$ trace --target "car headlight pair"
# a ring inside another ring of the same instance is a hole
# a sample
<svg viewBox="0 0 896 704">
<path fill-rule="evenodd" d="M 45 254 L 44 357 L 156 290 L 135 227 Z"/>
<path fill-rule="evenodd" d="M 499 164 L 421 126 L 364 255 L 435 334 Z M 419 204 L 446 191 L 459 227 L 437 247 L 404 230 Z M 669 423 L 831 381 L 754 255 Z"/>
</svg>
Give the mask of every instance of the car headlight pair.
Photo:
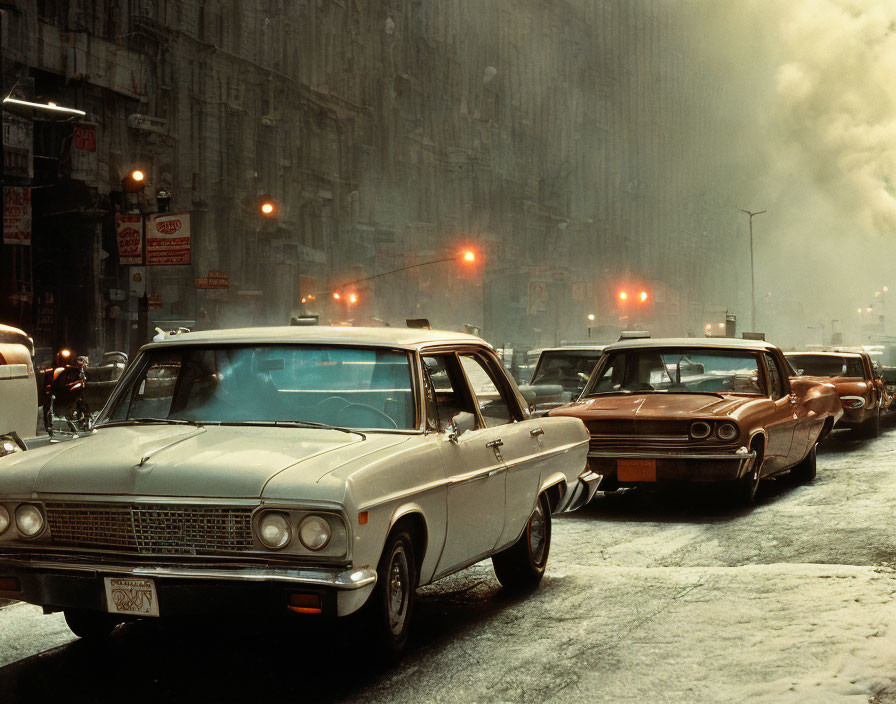
<svg viewBox="0 0 896 704">
<path fill-rule="evenodd" d="M 691 438 L 698 440 L 708 439 L 713 433 L 717 439 L 724 441 L 731 441 L 737 438 L 739 434 L 739 429 L 734 423 L 726 421 L 716 424 L 714 431 L 712 423 L 705 421 L 694 421 L 690 427 L 690 434 Z"/>
<path fill-rule="evenodd" d="M 31 504 L 21 504 L 15 510 L 15 523 L 19 533 L 26 538 L 33 538 L 39 535 L 44 530 L 45 524 L 45 519 L 43 513 L 38 506 Z M 5 506 L 0 505 L 0 535 L 6 532 L 12 522 L 9 511 Z"/>
<path fill-rule="evenodd" d="M 288 545 L 292 537 L 292 531 L 290 523 L 286 515 L 278 512 L 267 512 L 258 520 L 258 533 L 260 541 L 267 547 L 273 549 L 282 549 Z M 324 548 L 330 542 L 331 530 L 328 521 L 321 516 L 311 514 L 305 517 L 299 521 L 297 529 L 298 539 L 305 548 L 314 551 L 318 551 Z"/>
</svg>

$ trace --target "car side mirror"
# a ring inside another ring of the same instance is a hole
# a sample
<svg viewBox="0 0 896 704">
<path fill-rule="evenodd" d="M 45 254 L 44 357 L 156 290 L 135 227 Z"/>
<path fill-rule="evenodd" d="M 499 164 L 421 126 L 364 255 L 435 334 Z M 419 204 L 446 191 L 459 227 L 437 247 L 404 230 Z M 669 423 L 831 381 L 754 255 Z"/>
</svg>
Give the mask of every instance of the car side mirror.
<svg viewBox="0 0 896 704">
<path fill-rule="evenodd" d="M 462 411 L 455 415 L 445 429 L 448 439 L 453 442 L 457 442 L 460 437 L 465 433 L 476 428 L 476 418 L 474 414 Z"/>
</svg>

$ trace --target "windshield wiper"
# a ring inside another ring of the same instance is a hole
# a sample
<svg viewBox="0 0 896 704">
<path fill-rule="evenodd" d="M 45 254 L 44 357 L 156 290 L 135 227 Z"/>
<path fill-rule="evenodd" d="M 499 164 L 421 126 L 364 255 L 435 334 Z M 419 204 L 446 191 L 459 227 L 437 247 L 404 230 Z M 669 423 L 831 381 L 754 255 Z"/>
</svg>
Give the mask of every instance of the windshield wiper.
<svg viewBox="0 0 896 704">
<path fill-rule="evenodd" d="M 629 395 L 635 393 L 634 391 L 625 389 L 621 389 L 617 390 L 596 392 L 590 393 L 584 396 L 586 398 L 607 395 L 617 395 L 615 394 Z M 647 391 L 646 393 L 652 393 L 652 391 Z M 643 393 L 639 391 L 638 393 Z"/>
<path fill-rule="evenodd" d="M 674 394 L 691 394 L 712 395 L 716 396 L 721 399 L 725 398 L 721 392 L 716 392 L 700 390 L 692 390 L 684 391 L 672 390 L 668 390 L 663 393 Z"/>
<path fill-rule="evenodd" d="M 344 427 L 304 420 L 287 420 L 285 421 L 229 421 L 218 423 L 223 426 L 243 426 L 272 427 L 308 427 L 333 430 L 360 436 L 362 440 L 366 440 L 366 435 L 360 431 Z"/>
<path fill-rule="evenodd" d="M 206 423 L 190 419 L 166 418 L 129 418 L 124 420 L 104 422 L 95 426 L 96 428 L 126 425 L 153 424 L 166 424 L 189 425 L 197 427 L 203 427 Z"/>
</svg>

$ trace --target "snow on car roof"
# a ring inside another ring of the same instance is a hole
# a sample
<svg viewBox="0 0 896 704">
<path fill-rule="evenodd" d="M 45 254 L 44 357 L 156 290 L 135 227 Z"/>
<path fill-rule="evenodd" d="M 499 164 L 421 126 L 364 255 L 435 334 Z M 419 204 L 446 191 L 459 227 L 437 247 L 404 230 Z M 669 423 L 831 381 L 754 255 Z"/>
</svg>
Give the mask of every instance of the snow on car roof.
<svg viewBox="0 0 896 704">
<path fill-rule="evenodd" d="M 759 351 L 777 349 L 775 345 L 764 341 L 729 338 L 656 338 L 652 339 L 630 339 L 611 344 L 604 348 L 605 353 L 621 349 L 642 348 L 664 348 L 677 347 L 700 348 L 737 349 Z"/>
<path fill-rule="evenodd" d="M 383 327 L 279 326 L 213 330 L 184 333 L 173 335 L 162 341 L 146 344 L 143 349 L 180 344 L 277 343 L 355 345 L 414 349 L 424 345 L 443 343 L 464 343 L 490 346 L 480 338 L 468 334 L 449 331 Z"/>
</svg>

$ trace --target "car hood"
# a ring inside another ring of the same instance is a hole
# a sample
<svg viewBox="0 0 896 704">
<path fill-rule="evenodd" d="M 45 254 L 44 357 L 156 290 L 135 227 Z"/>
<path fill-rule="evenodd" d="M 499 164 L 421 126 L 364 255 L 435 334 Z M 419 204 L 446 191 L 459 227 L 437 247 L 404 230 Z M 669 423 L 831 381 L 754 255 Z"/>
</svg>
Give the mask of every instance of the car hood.
<svg viewBox="0 0 896 704">
<path fill-rule="evenodd" d="M 588 398 L 550 411 L 549 415 L 554 416 L 558 415 L 578 417 L 585 421 L 591 420 L 614 419 L 646 420 L 718 417 L 728 417 L 734 415 L 738 409 L 751 402 L 755 397 L 727 396 L 720 396 L 705 394 L 669 394 L 652 393 L 648 394 L 611 395 Z"/>
<path fill-rule="evenodd" d="M 9 466 L 10 488 L 3 476 L 7 467 L 0 463 L 0 492 L 20 491 L 30 484 L 30 490 L 43 494 L 85 494 L 230 498 L 251 498 L 263 496 L 265 486 L 275 476 L 284 472 L 295 473 L 302 484 L 312 487 L 325 475 L 352 460 L 405 441 L 407 436 L 367 433 L 367 439 L 337 431 L 321 429 L 217 426 L 192 427 L 165 425 L 142 425 L 99 429 L 89 436 L 50 447 L 17 454 Z"/>
</svg>

